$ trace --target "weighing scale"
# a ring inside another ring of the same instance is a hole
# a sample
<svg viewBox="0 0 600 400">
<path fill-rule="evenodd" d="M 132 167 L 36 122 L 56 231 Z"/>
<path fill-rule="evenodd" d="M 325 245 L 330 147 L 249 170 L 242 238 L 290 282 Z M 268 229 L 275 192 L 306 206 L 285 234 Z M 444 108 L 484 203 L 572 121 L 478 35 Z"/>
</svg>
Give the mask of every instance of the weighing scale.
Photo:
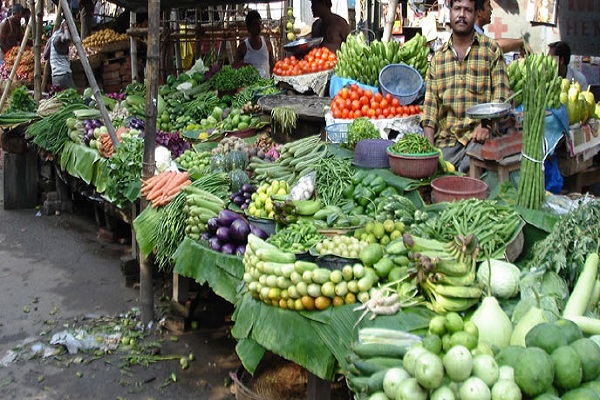
<svg viewBox="0 0 600 400">
<path fill-rule="evenodd" d="M 522 136 L 519 132 L 514 132 L 504 135 L 501 134 L 498 128 L 499 121 L 509 115 L 511 107 L 510 103 L 485 103 L 473 106 L 466 110 L 467 116 L 476 120 L 480 120 L 481 124 L 490 130 L 491 136 L 480 148 L 474 151 L 471 155 L 483 160 L 493 160 L 498 161 L 514 154 L 520 153 L 522 149 Z"/>
</svg>

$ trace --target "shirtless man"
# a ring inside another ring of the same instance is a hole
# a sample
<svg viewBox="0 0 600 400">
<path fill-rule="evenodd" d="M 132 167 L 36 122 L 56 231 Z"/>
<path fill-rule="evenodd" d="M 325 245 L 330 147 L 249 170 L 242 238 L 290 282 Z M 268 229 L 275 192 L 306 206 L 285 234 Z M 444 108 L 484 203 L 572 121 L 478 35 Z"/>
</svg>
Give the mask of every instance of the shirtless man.
<svg viewBox="0 0 600 400">
<path fill-rule="evenodd" d="M 338 50 L 350 32 L 350 27 L 346 20 L 338 15 L 331 12 L 332 2 L 331 0 L 311 0 L 311 9 L 313 16 L 319 18 L 312 24 L 311 38 L 322 37 L 323 39 L 321 46 L 325 47 L 334 52 Z"/>
</svg>

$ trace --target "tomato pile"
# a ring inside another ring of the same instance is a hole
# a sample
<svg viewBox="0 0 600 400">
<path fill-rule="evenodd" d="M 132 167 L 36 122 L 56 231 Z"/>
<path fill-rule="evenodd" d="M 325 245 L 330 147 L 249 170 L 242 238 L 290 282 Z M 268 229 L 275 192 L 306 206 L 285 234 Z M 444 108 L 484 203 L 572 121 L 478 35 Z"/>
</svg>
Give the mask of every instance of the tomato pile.
<svg viewBox="0 0 600 400">
<path fill-rule="evenodd" d="M 287 57 L 282 60 L 277 61 L 274 67 L 273 74 L 281 76 L 294 76 L 318 72 L 331 69 L 337 64 L 337 58 L 335 53 L 324 47 L 319 48 L 312 48 L 300 61 L 294 56 Z"/>
<path fill-rule="evenodd" d="M 371 119 L 394 118 L 400 118 L 421 113 L 421 109 L 419 105 L 401 105 L 398 99 L 395 98 L 389 93 L 385 95 L 379 92 L 374 93 L 370 90 L 366 90 L 355 84 L 342 88 L 334 97 L 330 106 L 331 111 L 334 118 L 349 119 L 353 119 L 361 117 L 366 117 Z"/>
</svg>

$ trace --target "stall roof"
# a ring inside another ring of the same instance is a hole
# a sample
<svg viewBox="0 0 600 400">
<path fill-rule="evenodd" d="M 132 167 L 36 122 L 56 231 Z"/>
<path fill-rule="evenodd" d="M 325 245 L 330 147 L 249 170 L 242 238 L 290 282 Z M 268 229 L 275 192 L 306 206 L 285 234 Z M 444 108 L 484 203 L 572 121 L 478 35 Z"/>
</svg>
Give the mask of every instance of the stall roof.
<svg viewBox="0 0 600 400">
<path fill-rule="evenodd" d="M 225 1 L 221 0 L 173 0 L 169 1 L 161 1 L 161 9 L 167 9 L 176 8 L 183 9 L 187 9 L 199 7 L 210 7 L 222 5 L 247 4 L 249 1 L 237 0 L 229 0 Z M 127 9 L 138 12 L 147 12 L 148 2 L 147 0 L 110 0 L 110 2 Z M 281 2 L 281 0 L 255 0 L 250 3 L 262 3 Z"/>
</svg>

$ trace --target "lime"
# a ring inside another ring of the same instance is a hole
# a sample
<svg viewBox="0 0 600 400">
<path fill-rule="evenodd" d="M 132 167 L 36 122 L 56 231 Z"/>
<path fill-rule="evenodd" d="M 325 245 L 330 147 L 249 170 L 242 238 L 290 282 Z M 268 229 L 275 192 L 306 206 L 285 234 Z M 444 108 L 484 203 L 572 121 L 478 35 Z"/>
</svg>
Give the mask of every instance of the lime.
<svg viewBox="0 0 600 400">
<path fill-rule="evenodd" d="M 439 335 L 433 334 L 429 334 L 425 335 L 422 341 L 422 344 L 424 348 L 435 354 L 440 354 L 442 350 L 442 341 Z"/>
<path fill-rule="evenodd" d="M 446 322 L 446 317 L 441 315 L 437 315 L 431 319 L 429 323 L 429 332 L 435 334 L 439 336 L 443 336 L 446 332 L 445 324 Z"/>
<path fill-rule="evenodd" d="M 460 331 L 462 331 L 464 327 L 464 323 L 462 318 L 458 313 L 454 312 L 450 312 L 446 314 L 446 319 L 445 326 L 446 330 L 450 333 L 454 333 Z"/>
<path fill-rule="evenodd" d="M 554 385 L 559 388 L 567 390 L 577 388 L 581 383 L 583 376 L 583 372 L 581 359 L 576 351 L 573 347 L 568 345 L 557 348 L 551 355 L 554 365 Z"/>
<path fill-rule="evenodd" d="M 451 345 L 453 346 L 458 345 L 462 345 L 466 347 L 470 350 L 474 350 L 478 345 L 478 341 L 476 337 L 471 334 L 464 331 L 459 331 L 451 334 Z"/>
</svg>

